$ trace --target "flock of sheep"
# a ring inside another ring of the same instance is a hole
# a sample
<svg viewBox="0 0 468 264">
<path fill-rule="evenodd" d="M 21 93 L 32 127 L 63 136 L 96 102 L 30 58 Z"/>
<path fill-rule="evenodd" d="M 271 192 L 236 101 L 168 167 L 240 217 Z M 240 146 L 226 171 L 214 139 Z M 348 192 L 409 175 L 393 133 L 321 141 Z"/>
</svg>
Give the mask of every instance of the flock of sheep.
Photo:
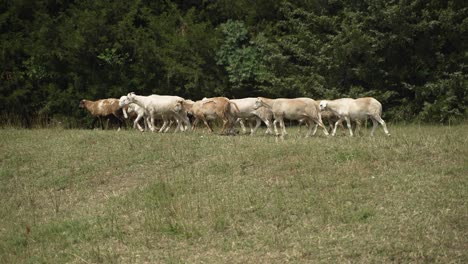
<svg viewBox="0 0 468 264">
<path fill-rule="evenodd" d="M 336 135 L 337 126 L 344 128 L 341 122 L 346 121 L 350 136 L 353 136 L 352 121 L 356 122 L 359 127 L 360 121 L 370 118 L 374 124 L 370 133 L 372 137 L 377 126 L 381 124 L 386 135 L 390 135 L 385 122 L 381 117 L 382 111 L 382 104 L 374 98 L 368 97 L 355 99 L 349 98 L 344 98 L 333 100 L 323 100 L 318 102 L 310 98 L 297 98 L 289 99 L 285 98 L 271 99 L 262 97 L 238 99 L 230 99 L 222 97 L 205 98 L 195 102 L 178 96 L 158 95 L 141 96 L 132 92 L 118 99 L 112 98 L 94 101 L 82 100 L 79 106 L 86 109 L 96 118 L 92 124 L 99 120 L 103 129 L 102 117 L 114 116 L 119 121 L 119 130 L 124 122 L 124 118 L 134 117 L 133 127 L 143 131 L 147 130 L 156 131 L 156 120 L 163 120 L 162 126 L 157 131 L 162 132 L 167 132 L 173 123 L 178 124 L 174 132 L 193 130 L 201 120 L 210 132 L 214 132 L 209 121 L 218 120 L 223 121 L 222 134 L 233 134 L 235 124 L 239 122 L 244 133 L 246 132 L 244 122 L 248 122 L 252 134 L 254 134 L 263 121 L 267 127 L 266 134 L 273 134 L 272 125 L 276 135 L 283 136 L 287 134 L 283 119 L 296 120 L 305 124 L 308 128 L 306 136 L 315 135 L 318 125 L 322 128 L 325 135 L 330 135 L 327 127 L 323 124 L 322 119 L 327 120 L 330 127 L 332 136 Z M 281 135 L 278 131 L 277 124 L 280 123 Z M 140 124 L 141 119 L 144 123 L 144 129 Z M 189 116 L 193 117 L 192 125 Z"/>
</svg>

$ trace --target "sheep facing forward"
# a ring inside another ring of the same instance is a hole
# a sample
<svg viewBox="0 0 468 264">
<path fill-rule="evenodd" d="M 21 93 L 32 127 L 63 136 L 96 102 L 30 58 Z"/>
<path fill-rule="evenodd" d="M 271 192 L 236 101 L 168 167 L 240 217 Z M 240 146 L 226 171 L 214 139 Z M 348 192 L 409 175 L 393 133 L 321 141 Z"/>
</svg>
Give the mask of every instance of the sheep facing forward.
<svg viewBox="0 0 468 264">
<path fill-rule="evenodd" d="M 124 117 L 122 108 L 119 105 L 119 100 L 114 98 L 110 98 L 106 99 L 103 99 L 95 101 L 86 100 L 84 99 L 80 101 L 79 107 L 82 108 L 87 109 L 95 118 L 92 124 L 92 128 L 94 128 L 95 122 L 99 121 L 102 130 L 104 130 L 104 126 L 102 120 L 103 117 L 107 117 L 107 126 L 108 128 L 109 117 L 113 116 L 117 119 L 119 127 L 118 130 L 120 130 L 124 121 L 123 117 Z"/>
<path fill-rule="evenodd" d="M 353 99 L 351 98 L 344 98 L 333 100 L 324 100 L 320 101 L 320 108 L 322 111 L 327 110 L 331 111 L 334 114 L 340 118 L 336 122 L 332 134 L 333 137 L 336 133 L 337 126 L 344 120 L 346 120 L 348 129 L 350 133 L 350 136 L 353 136 L 353 132 L 351 126 L 351 120 L 364 120 L 368 117 L 373 121 L 373 127 L 371 131 L 371 136 L 373 136 L 375 130 L 379 123 L 381 124 L 383 128 L 386 135 L 391 136 L 387 128 L 385 121 L 381 118 L 382 110 L 382 106 L 380 102 L 374 98 L 370 97 L 366 97 L 364 98 Z"/>
</svg>

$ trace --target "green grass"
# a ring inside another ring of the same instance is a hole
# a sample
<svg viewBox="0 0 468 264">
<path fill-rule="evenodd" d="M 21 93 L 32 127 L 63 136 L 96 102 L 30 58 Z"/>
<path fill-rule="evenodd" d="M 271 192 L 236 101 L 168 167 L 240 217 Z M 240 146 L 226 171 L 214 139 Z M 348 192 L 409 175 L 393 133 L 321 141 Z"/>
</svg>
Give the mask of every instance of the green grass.
<svg viewBox="0 0 468 264">
<path fill-rule="evenodd" d="M 284 139 L 259 134 L 253 137 L 244 135 L 232 136 L 208 135 L 200 131 L 182 134 L 141 133 L 131 130 L 118 132 L 110 131 L 44 129 L 24 130 L 12 128 L 0 130 L 0 263 L 202 263 L 283 263 L 288 261 L 303 263 L 378 263 L 387 262 L 410 263 L 468 263 L 468 125 L 440 126 L 395 125 L 389 127 L 392 137 L 385 137 L 381 129 L 370 139 L 368 130 L 360 137 L 324 137 L 320 130 L 317 137 L 303 138 L 306 131 L 288 127 L 289 135 Z"/>
</svg>

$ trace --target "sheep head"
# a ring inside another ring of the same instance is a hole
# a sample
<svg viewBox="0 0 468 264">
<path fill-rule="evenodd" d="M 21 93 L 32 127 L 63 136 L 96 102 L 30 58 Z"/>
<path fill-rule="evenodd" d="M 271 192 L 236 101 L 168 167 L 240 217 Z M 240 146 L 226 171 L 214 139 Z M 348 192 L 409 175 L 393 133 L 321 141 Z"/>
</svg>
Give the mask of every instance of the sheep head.
<svg viewBox="0 0 468 264">
<path fill-rule="evenodd" d="M 176 112 L 180 112 L 183 108 L 183 106 L 184 100 L 179 100 L 175 103 L 173 111 Z"/>
<path fill-rule="evenodd" d="M 85 108 L 85 104 L 86 100 L 82 99 L 84 100 L 81 100 L 79 104 L 79 108 Z"/>
<path fill-rule="evenodd" d="M 257 97 L 257 101 L 256 99 L 254 106 L 252 107 L 256 110 L 261 107 L 264 106 L 264 103 L 261 97 Z"/>
<path fill-rule="evenodd" d="M 319 103 L 320 109 L 321 111 L 325 110 L 328 104 L 328 101 L 327 100 L 324 100 L 320 101 L 320 105 Z"/>
<path fill-rule="evenodd" d="M 127 97 L 129 96 L 122 96 L 121 98 L 120 96 L 119 102 L 119 106 L 122 107 L 129 104 L 130 102 L 129 98 Z"/>
</svg>

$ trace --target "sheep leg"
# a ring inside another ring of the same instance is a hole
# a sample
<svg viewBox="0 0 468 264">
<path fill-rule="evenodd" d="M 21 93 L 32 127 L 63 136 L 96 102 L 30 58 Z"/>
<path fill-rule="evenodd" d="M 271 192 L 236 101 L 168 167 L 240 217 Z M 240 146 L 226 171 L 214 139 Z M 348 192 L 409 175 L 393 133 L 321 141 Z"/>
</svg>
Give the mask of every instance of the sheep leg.
<svg viewBox="0 0 468 264">
<path fill-rule="evenodd" d="M 120 131 L 122 126 L 122 120 L 118 117 L 117 116 L 118 122 L 118 126 L 119 126 L 117 131 Z"/>
<path fill-rule="evenodd" d="M 181 131 L 186 131 L 190 129 L 191 127 L 190 120 L 186 114 L 185 112 L 185 114 L 181 116 L 183 130 Z"/>
<path fill-rule="evenodd" d="M 144 117 L 144 122 L 145 130 L 149 130 L 149 121 L 150 121 L 148 117 Z"/>
<path fill-rule="evenodd" d="M 228 117 L 228 130 L 229 128 L 228 132 L 230 135 L 234 135 L 235 133 L 235 125 L 236 119 L 235 121 L 234 117 Z"/>
<path fill-rule="evenodd" d="M 350 135 L 352 138 L 353 134 L 352 128 L 351 124 L 351 121 L 349 117 L 347 116 L 345 116 L 345 118 L 349 132 L 350 132 Z"/>
<path fill-rule="evenodd" d="M 103 131 L 104 129 L 104 123 L 102 119 L 102 117 L 99 117 L 101 128 Z"/>
<path fill-rule="evenodd" d="M 239 123 L 244 134 L 246 133 L 246 130 L 243 119 L 242 118 L 238 118 L 236 121 L 236 123 Z"/>
<path fill-rule="evenodd" d="M 390 136 L 390 134 L 387 128 L 385 121 L 381 118 L 379 117 L 377 120 L 382 126 L 386 135 L 389 136 Z"/>
<path fill-rule="evenodd" d="M 258 117 L 254 120 L 256 120 L 256 124 L 254 128 L 251 132 L 251 135 L 254 135 L 259 127 L 260 127 L 261 123 L 261 119 L 259 119 Z"/>
<path fill-rule="evenodd" d="M 180 129 L 181 132 L 183 132 L 189 129 L 191 124 L 190 125 L 190 121 L 185 111 L 181 112 L 183 113 L 176 113 L 176 117 L 178 121 L 181 125 L 179 129 Z"/>
<path fill-rule="evenodd" d="M 109 127 L 110 117 L 107 117 L 106 128 L 106 130 L 109 130 Z"/>
<path fill-rule="evenodd" d="M 316 133 L 318 126 L 318 124 L 316 123 L 313 130 L 312 135 L 314 136 Z"/>
<path fill-rule="evenodd" d="M 197 117 L 193 122 L 192 125 L 192 130 L 193 132 L 196 128 L 197 123 L 198 125 L 199 120 Z"/>
<path fill-rule="evenodd" d="M 263 120 L 267 127 L 267 129 L 265 133 L 266 134 L 273 134 L 273 132 L 271 128 L 272 124 L 271 123 L 268 119 L 264 120 Z"/>
<path fill-rule="evenodd" d="M 191 125 L 190 120 L 188 116 L 185 116 L 185 118 L 186 130 L 185 128 L 186 131 L 191 128 Z"/>
<path fill-rule="evenodd" d="M 253 123 L 252 122 L 254 121 L 250 120 L 247 120 L 247 121 L 249 125 L 250 131 L 250 135 L 254 134 L 253 133 Z"/>
<path fill-rule="evenodd" d="M 139 123 L 140 120 L 142 119 L 143 115 L 138 115 L 136 119 L 134 121 L 133 128 L 137 129 L 136 128 L 137 126 L 140 131 L 144 131 Z"/>
<path fill-rule="evenodd" d="M 102 118 L 103 117 L 99 117 L 99 123 L 102 131 L 103 129 L 104 131 L 104 124 Z"/>
<path fill-rule="evenodd" d="M 170 128 L 171 128 L 173 123 L 174 123 L 174 120 L 170 120 L 168 125 L 164 131 L 164 133 L 168 132 Z M 179 122 L 178 124 L 177 120 L 176 121 L 177 123 L 180 130 Z M 177 127 L 176 126 L 175 132 L 177 131 Z"/>
<path fill-rule="evenodd" d="M 160 128 L 158 132 L 161 133 L 166 132 L 165 130 L 168 126 L 169 123 L 167 119 L 163 117 L 163 124 L 161 128 Z"/>
<path fill-rule="evenodd" d="M 334 127 L 333 129 L 332 136 L 335 136 L 337 128 L 337 126 L 341 124 L 343 120 L 343 118 L 339 118 L 336 122 Z"/>
<path fill-rule="evenodd" d="M 178 132 L 180 130 L 181 132 L 185 131 L 183 129 L 183 125 L 181 121 L 182 120 L 176 119 L 176 121 L 177 125 L 175 130 L 174 133 Z"/>
<path fill-rule="evenodd" d="M 374 118 L 371 118 L 373 123 L 373 125 L 370 136 L 373 137 L 374 135 L 375 130 L 378 125 L 378 121 Z"/>
<path fill-rule="evenodd" d="M 361 135 L 361 121 L 359 120 L 355 120 L 355 122 L 353 124 L 353 130 L 355 134 L 360 135 Z M 367 123 L 367 120 L 366 121 Z"/>
<path fill-rule="evenodd" d="M 371 136 L 373 136 L 375 130 L 379 123 L 381 124 L 383 128 L 386 135 L 389 136 L 390 136 L 390 134 L 388 130 L 385 122 L 382 118 L 378 117 L 374 117 L 372 118 L 371 118 L 373 122 L 373 127 L 371 132 Z"/>
<path fill-rule="evenodd" d="M 229 124 L 230 125 L 229 119 L 223 119 L 223 127 L 221 133 L 222 134 L 226 134 L 226 130 L 230 129 L 229 128 Z"/>
<path fill-rule="evenodd" d="M 95 125 L 95 124 L 99 119 L 100 118 L 96 116 L 93 121 L 91 125 L 91 129 L 94 129 Z"/>
<path fill-rule="evenodd" d="M 151 115 L 150 120 L 150 128 L 153 133 L 156 129 L 155 128 L 155 119 L 153 115 Z"/>
<path fill-rule="evenodd" d="M 282 117 L 280 120 L 280 124 L 282 131 L 282 136 L 287 135 L 287 133 L 285 127 L 284 120 Z"/>
<path fill-rule="evenodd" d="M 141 133 L 142 132 L 146 129 L 142 129 L 144 128 L 138 123 L 137 124 L 138 129 Z"/>
<path fill-rule="evenodd" d="M 342 131 L 343 136 L 347 135 L 346 134 L 346 129 L 343 124 L 344 123 L 340 123 L 339 125 Z"/>
<path fill-rule="evenodd" d="M 211 133 L 213 132 L 213 130 L 210 125 L 206 119 L 203 119 L 203 121 L 206 127 L 208 128 L 210 134 Z"/>
<path fill-rule="evenodd" d="M 308 133 L 307 131 L 306 137 L 310 137 L 310 136 L 312 133 L 313 125 L 311 121 L 312 120 L 306 120 L 305 123 L 306 123 L 308 128 Z M 315 129 L 316 131 L 316 127 L 315 125 Z"/>
<path fill-rule="evenodd" d="M 278 133 L 277 124 L 279 122 L 278 119 L 275 119 L 273 123 L 274 129 L 276 136 L 277 136 L 281 135 Z"/>
<path fill-rule="evenodd" d="M 138 123 L 142 116 L 138 115 L 136 119 L 134 120 L 133 124 L 133 128 L 136 129 L 137 125 L 140 125 Z"/>
<path fill-rule="evenodd" d="M 117 131 L 120 131 L 122 127 L 122 125 L 123 125 L 125 121 L 122 117 L 117 114 L 116 116 L 114 113 L 114 115 L 117 119 L 119 128 L 118 129 Z"/>
<path fill-rule="evenodd" d="M 314 136 L 316 133 L 317 127 L 320 126 L 323 130 L 325 135 L 328 136 L 329 134 L 328 130 L 327 129 L 323 123 L 321 119 L 317 120 L 315 120 L 316 126 L 315 124 L 315 128 L 313 134 Z"/>
</svg>

